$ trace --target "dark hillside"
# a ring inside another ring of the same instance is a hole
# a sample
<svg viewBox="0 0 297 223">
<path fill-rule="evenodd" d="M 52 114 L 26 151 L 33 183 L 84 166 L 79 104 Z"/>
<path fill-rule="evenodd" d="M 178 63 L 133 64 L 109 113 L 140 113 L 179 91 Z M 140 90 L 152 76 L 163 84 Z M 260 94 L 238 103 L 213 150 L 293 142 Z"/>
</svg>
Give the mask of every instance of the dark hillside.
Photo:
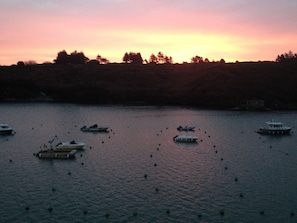
<svg viewBox="0 0 297 223">
<path fill-rule="evenodd" d="M 59 65 L 53 64 L 0 67 L 0 100 L 4 101 L 11 100 L 53 100 L 59 102 L 90 103 L 101 104 L 110 103 L 114 104 L 133 103 L 167 105 L 199 106 L 213 108 L 229 108 L 234 107 L 245 108 L 248 100 L 264 102 L 266 107 L 274 109 L 297 109 L 297 65 L 268 62 L 257 63 L 236 63 L 232 64 L 212 63 L 188 64 L 150 64 L 146 65 L 116 64 L 99 65 L 95 64 L 71 65 Z M 262 109 L 264 104 L 259 105 L 249 105 L 249 109 Z"/>
</svg>

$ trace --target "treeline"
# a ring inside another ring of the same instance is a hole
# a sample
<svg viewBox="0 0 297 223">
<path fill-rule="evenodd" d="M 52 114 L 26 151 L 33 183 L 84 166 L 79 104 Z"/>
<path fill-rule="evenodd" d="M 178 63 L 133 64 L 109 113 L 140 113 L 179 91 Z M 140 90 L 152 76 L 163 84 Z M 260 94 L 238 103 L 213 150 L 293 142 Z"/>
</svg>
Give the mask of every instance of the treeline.
<svg viewBox="0 0 297 223">
<path fill-rule="evenodd" d="M 297 63 L 297 54 L 292 52 L 293 51 L 290 51 L 288 52 L 277 56 L 276 61 L 276 62 L 285 63 Z"/>
<path fill-rule="evenodd" d="M 108 59 L 99 55 L 94 59 L 90 59 L 82 52 L 74 51 L 69 54 L 64 50 L 58 52 L 56 58 L 52 61 L 56 64 L 84 64 L 88 63 L 97 64 L 109 64 L 110 62 Z M 132 64 L 173 64 L 174 62 L 172 56 L 168 56 L 162 52 L 158 52 L 157 54 L 151 54 L 148 60 L 143 58 L 140 52 L 134 53 L 136 52 L 126 52 L 123 57 L 122 60 L 123 63 Z M 197 56 L 192 57 L 190 63 L 204 63 L 211 62 L 207 58 L 203 60 L 203 57 L 195 55 Z M 23 62 L 18 60 L 17 65 L 31 65 L 38 64 L 33 60 Z M 221 59 L 220 61 L 212 61 L 213 64 L 219 62 L 221 63 L 225 63 L 225 59 Z M 47 63 L 52 63 L 50 62 L 44 62 Z M 183 62 L 186 63 L 188 62 Z"/>
<path fill-rule="evenodd" d="M 57 53 L 57 57 L 52 61 L 56 64 L 84 64 L 88 63 L 97 64 L 109 64 L 110 62 L 107 58 L 100 56 L 102 55 L 97 55 L 96 59 L 90 59 L 83 54 L 85 53 L 81 52 L 75 51 L 69 54 L 64 50 Z M 134 53 L 136 52 L 126 52 L 123 57 L 122 60 L 123 63 L 132 64 L 173 64 L 174 62 L 172 57 L 168 56 L 161 52 L 159 52 L 155 55 L 156 54 L 151 54 L 149 59 L 143 59 L 140 52 Z M 291 51 L 278 55 L 275 62 L 284 63 L 297 63 L 297 54 Z M 225 63 L 225 59 L 221 59 L 218 61 L 210 61 L 207 57 L 205 59 L 201 56 L 196 55 L 191 58 L 190 63 L 194 64 L 197 63 Z M 38 64 L 34 60 L 30 60 L 25 62 L 21 61 L 18 62 L 17 65 L 31 65 Z M 51 63 L 50 61 L 46 63 Z M 186 63 L 188 62 L 183 62 Z"/>
</svg>

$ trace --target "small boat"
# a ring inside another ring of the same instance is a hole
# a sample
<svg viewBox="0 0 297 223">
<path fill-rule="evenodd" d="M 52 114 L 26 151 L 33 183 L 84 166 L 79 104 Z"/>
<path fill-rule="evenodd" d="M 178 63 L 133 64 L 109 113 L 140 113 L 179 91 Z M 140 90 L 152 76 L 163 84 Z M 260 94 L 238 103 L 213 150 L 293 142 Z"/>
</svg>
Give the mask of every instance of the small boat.
<svg viewBox="0 0 297 223">
<path fill-rule="evenodd" d="M 182 131 L 194 131 L 195 127 L 196 126 L 184 126 L 186 127 L 179 126 L 177 129 L 177 130 Z"/>
<path fill-rule="evenodd" d="M 86 126 L 81 127 L 81 131 L 86 132 L 107 132 L 109 127 L 103 126 L 99 126 L 96 124 L 93 125 L 88 127 Z"/>
<path fill-rule="evenodd" d="M 268 127 L 262 127 L 256 132 L 260 134 L 273 135 L 279 135 L 290 134 L 292 127 L 284 126 L 282 122 L 277 122 L 273 120 L 271 121 L 266 122 L 267 126 Z"/>
<path fill-rule="evenodd" d="M 70 142 L 61 142 L 57 144 L 55 150 L 62 151 L 66 151 L 64 152 L 74 150 L 79 150 L 84 149 L 82 148 L 86 145 L 85 144 L 84 142 L 75 142 L 74 140 Z"/>
<path fill-rule="evenodd" d="M 180 142 L 197 142 L 198 138 L 197 136 L 181 135 L 176 135 L 173 139 L 175 140 L 173 141 Z"/>
<path fill-rule="evenodd" d="M 1 123 L 0 126 L 0 135 L 8 135 L 13 133 L 13 129 L 11 127 L 10 128 L 8 124 Z"/>
<path fill-rule="evenodd" d="M 51 149 L 48 149 L 44 150 L 40 150 L 36 155 L 36 157 L 43 159 L 68 159 L 75 158 L 75 156 L 76 150 L 72 150 L 68 152 L 64 151 L 62 151 Z"/>
</svg>

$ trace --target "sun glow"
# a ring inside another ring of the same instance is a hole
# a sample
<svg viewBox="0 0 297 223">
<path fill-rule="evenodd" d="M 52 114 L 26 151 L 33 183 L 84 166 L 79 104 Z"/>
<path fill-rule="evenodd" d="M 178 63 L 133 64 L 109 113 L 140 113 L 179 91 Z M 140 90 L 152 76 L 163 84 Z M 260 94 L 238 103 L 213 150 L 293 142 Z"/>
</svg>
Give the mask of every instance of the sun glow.
<svg viewBox="0 0 297 223">
<path fill-rule="evenodd" d="M 69 53 L 75 51 L 82 52 L 90 59 L 95 59 L 98 54 L 112 62 L 121 62 L 125 52 L 140 52 L 143 59 L 149 60 L 150 55 L 160 52 L 173 58 L 174 63 L 190 62 L 192 57 L 199 56 L 217 61 L 223 58 L 226 62 L 245 61 L 274 60 L 277 55 L 289 51 L 297 52 L 297 33 L 292 27 L 296 27 L 296 2 L 287 2 L 280 5 L 269 5 L 265 2 L 259 2 L 255 4 L 251 4 L 240 1 L 231 0 L 223 4 L 218 4 L 214 1 L 192 1 L 188 0 L 182 1 L 133 1 L 129 0 L 96 2 L 87 0 L 83 3 L 79 1 L 70 1 L 66 0 L 58 4 L 54 1 L 37 2 L 29 0 L 25 4 L 19 0 L 14 1 L 2 0 L 0 4 L 0 23 L 1 27 L 0 46 L 0 65 L 9 65 L 21 60 L 34 60 L 40 63 L 47 61 L 53 61 L 60 50 L 65 50 Z M 274 13 L 268 14 L 263 18 L 268 6 Z"/>
</svg>

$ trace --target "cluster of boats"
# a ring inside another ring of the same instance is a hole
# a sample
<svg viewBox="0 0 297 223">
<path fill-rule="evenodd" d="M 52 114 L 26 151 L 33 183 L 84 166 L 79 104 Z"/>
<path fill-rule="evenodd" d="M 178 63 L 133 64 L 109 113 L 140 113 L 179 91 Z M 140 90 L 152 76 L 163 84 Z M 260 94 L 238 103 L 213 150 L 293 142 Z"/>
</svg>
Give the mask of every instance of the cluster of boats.
<svg viewBox="0 0 297 223">
<path fill-rule="evenodd" d="M 50 148 L 47 147 L 47 145 L 42 146 L 45 147 L 34 155 L 36 155 L 36 157 L 46 159 L 67 159 L 74 158 L 77 151 L 78 150 L 83 150 L 83 148 L 85 145 L 85 143 L 83 142 L 77 142 L 73 140 L 74 141 L 68 142 L 62 142 L 58 143 L 55 147 L 51 146 L 55 139 L 54 139 L 50 141 Z"/>
<path fill-rule="evenodd" d="M 260 134 L 267 135 L 283 135 L 290 134 L 292 129 L 292 127 L 286 126 L 281 122 L 280 122 L 272 120 L 266 122 L 267 127 L 260 127 L 256 132 Z M 197 142 L 198 138 L 197 136 L 189 135 L 176 135 L 174 138 L 173 136 L 173 140 L 177 142 Z M 179 131 L 187 131 L 185 132 L 191 131 L 195 131 L 195 126 L 180 126 L 176 128 Z"/>
<path fill-rule="evenodd" d="M 75 155 L 78 150 L 83 150 L 83 148 L 86 144 L 83 142 L 77 142 L 73 140 L 74 141 L 68 142 L 69 141 L 64 142 L 60 142 L 55 146 L 53 147 L 52 145 L 56 138 L 55 138 L 48 142 L 50 143 L 50 148 L 48 148 L 45 144 L 43 149 L 36 153 L 36 157 L 46 159 L 68 159 L 75 158 Z M 88 127 L 89 126 L 84 126 L 79 129 L 83 132 L 108 132 L 109 127 L 103 126 L 99 126 L 95 124 Z"/>
<path fill-rule="evenodd" d="M 179 135 L 181 134 L 174 136 L 173 139 L 174 141 L 179 142 L 197 142 L 198 138 L 197 136 L 189 135 Z M 180 126 L 176 128 L 178 129 L 176 130 L 180 131 L 184 131 L 186 132 L 191 131 L 195 131 L 195 126 Z"/>
<path fill-rule="evenodd" d="M 44 148 L 35 154 L 37 158 L 52 159 L 67 159 L 74 158 L 77 150 L 82 150 L 86 143 L 82 142 L 78 142 L 74 141 L 68 142 L 61 142 L 56 145 L 53 148 L 52 144 L 55 139 L 54 139 L 49 142 L 50 144 L 50 149 L 44 144 Z M 256 132 L 260 134 L 269 135 L 283 135 L 291 133 L 292 127 L 286 126 L 281 122 L 276 121 L 272 120 L 267 122 L 266 121 L 267 126 L 259 128 Z M 84 126 L 79 129 L 83 132 L 108 132 L 109 127 L 103 126 L 99 126 L 95 124 L 91 126 Z M 177 142 L 197 142 L 198 137 L 193 135 L 185 135 L 179 134 L 175 136 L 174 135 L 173 140 Z M 0 123 L 0 135 L 4 135 L 13 134 L 14 130 L 7 124 Z M 195 131 L 195 126 L 180 126 L 176 128 L 179 131 L 191 132 Z"/>
</svg>

